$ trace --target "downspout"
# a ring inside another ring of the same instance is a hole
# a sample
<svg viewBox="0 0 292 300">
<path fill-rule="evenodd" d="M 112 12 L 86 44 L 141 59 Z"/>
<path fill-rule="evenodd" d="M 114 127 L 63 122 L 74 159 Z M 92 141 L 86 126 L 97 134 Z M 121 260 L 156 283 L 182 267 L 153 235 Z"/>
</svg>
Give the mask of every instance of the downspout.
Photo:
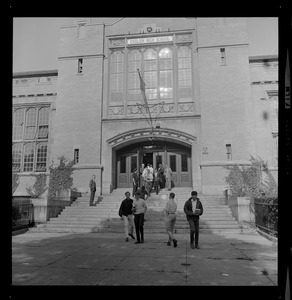
<svg viewBox="0 0 292 300">
<path fill-rule="evenodd" d="M 102 121 L 103 115 L 103 109 L 104 83 L 104 69 L 105 47 L 105 25 L 106 24 L 102 23 L 103 27 L 103 47 L 102 60 L 103 58 L 102 65 L 102 77 L 101 96 L 101 115 L 100 113 L 101 119 L 100 118 L 101 125 L 100 144 L 100 163 L 102 166 L 102 131 L 103 125 Z M 104 166 L 103 165 L 101 169 L 100 184 L 100 195 L 102 195 L 102 191 L 103 175 Z"/>
</svg>

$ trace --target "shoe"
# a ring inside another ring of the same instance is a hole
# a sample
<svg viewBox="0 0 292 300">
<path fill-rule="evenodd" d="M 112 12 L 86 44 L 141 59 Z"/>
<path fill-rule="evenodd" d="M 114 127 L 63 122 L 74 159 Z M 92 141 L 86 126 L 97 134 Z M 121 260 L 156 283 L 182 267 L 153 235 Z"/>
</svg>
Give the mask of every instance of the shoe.
<svg viewBox="0 0 292 300">
<path fill-rule="evenodd" d="M 199 245 L 196 245 L 195 247 L 196 249 L 200 249 Z"/>
<path fill-rule="evenodd" d="M 134 234 L 129 233 L 129 236 L 133 239 L 134 239 L 136 238 L 132 235 Z"/>
<path fill-rule="evenodd" d="M 173 242 L 174 247 L 177 247 L 177 240 L 174 239 Z"/>
<path fill-rule="evenodd" d="M 141 243 L 144 243 L 144 240 L 142 238 Z"/>
<path fill-rule="evenodd" d="M 195 249 L 194 243 L 191 243 L 190 245 L 192 249 Z"/>
<path fill-rule="evenodd" d="M 168 241 L 167 244 L 169 246 L 171 246 L 171 242 Z"/>
<path fill-rule="evenodd" d="M 126 238 L 125 241 L 128 242 L 129 242 L 129 238 Z"/>
<path fill-rule="evenodd" d="M 141 241 L 137 241 L 133 244 L 139 244 L 140 242 Z"/>
</svg>

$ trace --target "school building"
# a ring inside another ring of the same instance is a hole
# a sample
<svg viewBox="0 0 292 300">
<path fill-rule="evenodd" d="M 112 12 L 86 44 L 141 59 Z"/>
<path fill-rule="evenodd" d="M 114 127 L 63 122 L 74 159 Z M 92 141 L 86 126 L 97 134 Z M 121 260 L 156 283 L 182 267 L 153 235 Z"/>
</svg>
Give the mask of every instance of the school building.
<svg viewBox="0 0 292 300">
<path fill-rule="evenodd" d="M 191 187 L 201 193 L 208 195 L 221 195 L 226 187 L 225 179 L 226 171 L 224 167 L 233 164 L 248 165 L 250 156 L 260 156 L 266 160 L 277 179 L 278 156 L 278 56 L 249 56 L 249 43 L 245 18 L 120 18 L 110 24 L 106 18 L 85 18 L 60 28 L 58 70 L 13 73 L 13 122 L 12 169 L 20 174 L 20 183 L 14 195 L 26 195 L 26 187 L 33 184 L 32 175 L 41 172 L 49 173 L 49 166 L 62 155 L 75 160 L 73 187 L 82 192 L 89 191 L 89 179 L 96 174 L 97 194 L 109 194 L 112 190 L 122 187 L 131 187 L 130 173 L 143 163 L 152 163 L 155 169 L 160 163 L 169 165 L 173 172 L 173 180 L 176 187 Z M 145 90 L 150 111 L 145 107 L 140 87 L 138 68 L 146 84 Z"/>
</svg>

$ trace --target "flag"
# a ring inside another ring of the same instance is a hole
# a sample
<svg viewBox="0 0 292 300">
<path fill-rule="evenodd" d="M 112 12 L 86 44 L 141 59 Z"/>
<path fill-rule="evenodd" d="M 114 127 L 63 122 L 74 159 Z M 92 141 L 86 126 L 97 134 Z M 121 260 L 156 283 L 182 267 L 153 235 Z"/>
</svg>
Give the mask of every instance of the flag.
<svg viewBox="0 0 292 300">
<path fill-rule="evenodd" d="M 137 69 L 140 80 L 140 89 L 142 93 L 143 98 L 145 106 L 147 111 L 149 112 L 148 101 L 147 103 L 146 92 L 146 84 L 141 75 L 139 69 Z"/>
</svg>

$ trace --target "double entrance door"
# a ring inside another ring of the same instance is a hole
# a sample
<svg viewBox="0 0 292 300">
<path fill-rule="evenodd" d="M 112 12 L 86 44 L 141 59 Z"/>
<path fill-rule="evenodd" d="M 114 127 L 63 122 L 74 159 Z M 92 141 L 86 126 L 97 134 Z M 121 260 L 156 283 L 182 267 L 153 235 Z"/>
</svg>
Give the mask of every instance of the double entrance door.
<svg viewBox="0 0 292 300">
<path fill-rule="evenodd" d="M 172 180 L 176 187 L 187 187 L 191 186 L 191 149 L 177 144 L 164 142 L 163 144 L 153 145 L 138 145 L 132 146 L 132 151 L 128 148 L 118 152 L 117 155 L 117 170 L 116 187 L 125 188 L 132 187 L 131 174 L 135 169 L 141 169 L 142 162 L 146 166 L 148 164 L 152 165 L 154 170 L 159 168 L 160 163 L 164 167 L 167 165 L 172 169 Z"/>
</svg>

